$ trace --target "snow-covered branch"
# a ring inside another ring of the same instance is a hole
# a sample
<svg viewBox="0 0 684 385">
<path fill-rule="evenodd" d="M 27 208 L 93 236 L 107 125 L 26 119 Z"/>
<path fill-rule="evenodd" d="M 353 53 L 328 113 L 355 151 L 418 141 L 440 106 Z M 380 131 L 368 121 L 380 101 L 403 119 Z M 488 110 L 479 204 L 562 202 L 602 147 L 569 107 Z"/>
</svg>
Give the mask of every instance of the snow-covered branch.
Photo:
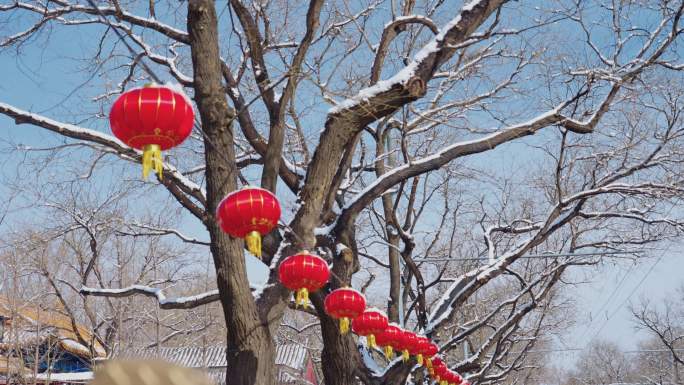
<svg viewBox="0 0 684 385">
<path fill-rule="evenodd" d="M 127 297 L 135 295 L 141 295 L 156 298 L 160 308 L 165 309 L 188 309 L 193 308 L 210 303 L 215 302 L 219 300 L 219 294 L 218 290 L 214 290 L 192 296 L 172 298 L 167 298 L 162 289 L 141 285 L 133 285 L 128 287 L 120 289 L 102 289 L 86 287 L 85 286 L 80 289 L 80 293 L 87 296 L 110 297 L 118 298 Z"/>
<path fill-rule="evenodd" d="M 62 0 L 54 0 L 48 3 L 57 5 L 57 7 L 52 8 L 40 6 L 35 3 L 23 2 L 17 1 L 12 4 L 0 6 L 0 11 L 9 11 L 19 9 L 29 11 L 40 15 L 47 20 L 54 19 L 73 13 L 84 13 L 97 16 L 113 16 L 118 19 L 132 24 L 141 27 L 156 31 L 171 39 L 185 43 L 189 42 L 187 32 L 183 31 L 152 18 L 146 18 L 135 15 L 124 10 L 119 7 L 101 7 L 95 8 Z"/>
<path fill-rule="evenodd" d="M 17 108 L 8 104 L 0 102 L 0 113 L 14 119 L 17 124 L 31 124 L 72 139 L 94 143 L 114 152 L 117 156 L 130 161 L 139 162 L 142 156 L 141 152 L 127 146 L 116 138 L 92 129 L 85 128 L 72 124 L 61 122 Z M 206 214 L 201 206 L 197 205 L 194 201 L 198 202 L 203 206 L 206 202 L 205 193 L 200 186 L 183 175 L 172 165 L 164 162 L 163 167 L 164 177 L 161 181 L 182 204 L 197 217 L 204 220 Z"/>
</svg>

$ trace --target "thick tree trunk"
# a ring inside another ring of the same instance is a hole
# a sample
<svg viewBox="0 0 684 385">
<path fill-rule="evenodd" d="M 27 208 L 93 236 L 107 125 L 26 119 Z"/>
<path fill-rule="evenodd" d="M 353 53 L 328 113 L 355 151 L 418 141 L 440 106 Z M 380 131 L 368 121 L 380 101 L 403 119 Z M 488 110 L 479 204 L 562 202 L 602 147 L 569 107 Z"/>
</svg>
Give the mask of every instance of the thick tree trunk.
<svg viewBox="0 0 684 385">
<path fill-rule="evenodd" d="M 251 385 L 275 384 L 274 345 L 268 327 L 260 320 L 255 302 L 250 291 L 243 254 L 243 242 L 232 238 L 222 232 L 214 217 L 217 205 L 224 196 L 237 188 L 237 171 L 231 122 L 235 112 L 228 106 L 222 81 L 218 43 L 218 30 L 214 2 L 210 0 L 190 0 L 188 8 L 188 27 L 194 73 L 195 98 L 199 111 L 205 138 L 207 204 L 208 218 L 205 223 L 211 238 L 211 249 L 217 273 L 217 282 L 227 327 L 227 378 L 230 384 Z"/>
<path fill-rule="evenodd" d="M 338 323 L 325 315 L 321 315 L 321 331 L 325 342 L 321 355 L 322 362 L 326 363 L 322 367 L 326 385 L 352 385 L 357 383 L 356 378 L 356 369 L 361 366 L 358 360 L 358 355 L 353 338 L 348 335 L 340 335 Z M 321 303 L 319 308 L 322 308 L 322 296 L 318 296 Z"/>
</svg>

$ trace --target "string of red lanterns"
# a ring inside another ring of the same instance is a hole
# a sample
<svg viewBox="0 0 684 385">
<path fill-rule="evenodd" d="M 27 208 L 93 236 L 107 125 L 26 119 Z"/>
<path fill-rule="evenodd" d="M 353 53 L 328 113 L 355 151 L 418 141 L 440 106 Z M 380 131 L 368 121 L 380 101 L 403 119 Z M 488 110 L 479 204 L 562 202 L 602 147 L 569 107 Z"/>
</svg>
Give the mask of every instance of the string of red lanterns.
<svg viewBox="0 0 684 385">
<path fill-rule="evenodd" d="M 146 179 L 150 170 L 154 170 L 161 180 L 163 166 L 161 152 L 179 145 L 190 135 L 194 121 L 194 113 L 191 103 L 185 95 L 168 87 L 152 84 L 141 88 L 133 89 L 124 93 L 114 102 L 110 114 L 110 122 L 113 134 L 127 145 L 142 151 L 143 175 Z M 340 333 L 347 334 L 351 323 L 353 333 L 366 338 L 368 348 L 382 347 L 387 358 L 392 360 L 394 350 L 401 351 L 402 358 L 406 363 L 412 354 L 420 365 L 425 365 L 431 377 L 441 385 L 471 385 L 459 375 L 449 369 L 443 359 L 437 356 L 438 346 L 428 338 L 403 329 L 395 323 L 389 323 L 387 315 L 378 309 L 366 309 L 366 300 L 363 294 L 349 287 L 335 289 L 325 297 L 324 304 L 325 312 L 334 319 L 339 319 Z M 247 187 L 227 195 L 219 204 L 216 211 L 216 219 L 221 229 L 232 237 L 244 239 L 248 250 L 257 257 L 261 257 L 261 238 L 272 231 L 276 227 L 281 215 L 281 208 L 276 196 L 270 191 L 254 187 Z M 326 260 L 304 251 L 284 259 L 279 266 L 279 281 L 287 288 L 295 292 L 295 306 L 309 307 L 309 293 L 316 292 L 328 283 L 331 272 Z"/>
<path fill-rule="evenodd" d="M 325 312 L 334 319 L 339 319 L 341 335 L 347 334 L 352 326 L 352 331 L 359 336 L 366 337 L 368 348 L 383 347 L 387 358 L 392 360 L 394 350 L 401 352 L 402 360 L 407 362 L 412 356 L 416 357 L 418 365 L 425 365 L 430 375 L 441 385 L 471 385 L 463 381 L 462 377 L 448 368 L 441 358 L 436 357 L 439 347 L 427 338 L 403 329 L 399 325 L 388 322 L 388 317 L 379 309 L 366 309 L 366 300 L 363 294 L 352 288 L 345 287 L 334 290 L 325 297 L 324 304 Z M 260 257 L 260 238 L 274 228 L 280 217 L 281 209 L 276 197 L 270 192 L 261 188 L 248 187 L 232 193 L 225 197 L 217 210 L 217 219 L 223 230 L 233 237 L 246 239 L 249 251 Z M 309 306 L 309 294 L 317 291 L 327 284 L 331 273 L 328 264 L 320 257 L 305 251 L 285 258 L 279 265 L 279 281 L 288 289 L 296 292 L 295 299 L 295 306 Z"/>
</svg>

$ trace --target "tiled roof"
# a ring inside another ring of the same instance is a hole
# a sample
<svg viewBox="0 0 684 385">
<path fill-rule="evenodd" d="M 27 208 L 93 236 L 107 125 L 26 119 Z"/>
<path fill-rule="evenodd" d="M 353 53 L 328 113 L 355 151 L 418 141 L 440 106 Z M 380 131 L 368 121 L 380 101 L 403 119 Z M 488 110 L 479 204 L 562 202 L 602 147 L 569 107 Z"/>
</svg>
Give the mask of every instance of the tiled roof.
<svg viewBox="0 0 684 385">
<path fill-rule="evenodd" d="M 116 356 L 120 357 L 150 359 L 162 359 L 182 366 L 196 368 L 225 368 L 227 365 L 225 346 L 212 346 L 208 347 L 164 347 L 157 349 L 153 348 L 122 352 Z M 297 344 L 282 344 L 276 346 L 276 365 L 286 366 L 298 371 L 305 370 L 307 354 L 307 349 L 301 345 Z"/>
<path fill-rule="evenodd" d="M 308 381 L 301 375 L 297 376 L 284 370 L 278 370 L 278 384 L 288 384 L 286 385 L 294 384 L 298 385 L 303 384 L 307 385 L 312 383 Z M 226 385 L 226 372 L 224 367 L 219 369 L 213 369 L 207 370 L 207 373 L 212 380 L 214 380 L 217 385 Z"/>
</svg>

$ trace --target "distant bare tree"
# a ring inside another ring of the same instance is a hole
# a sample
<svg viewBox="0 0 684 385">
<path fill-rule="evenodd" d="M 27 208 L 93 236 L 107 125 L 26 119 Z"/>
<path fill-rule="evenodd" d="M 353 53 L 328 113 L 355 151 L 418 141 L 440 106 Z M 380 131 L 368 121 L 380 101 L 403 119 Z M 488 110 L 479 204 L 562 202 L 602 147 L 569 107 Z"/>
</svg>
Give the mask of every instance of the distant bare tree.
<svg viewBox="0 0 684 385">
<path fill-rule="evenodd" d="M 598 341 L 591 344 L 582 354 L 574 370 L 570 373 L 566 384 L 571 385 L 587 384 L 606 385 L 621 383 L 640 383 L 637 374 L 635 370 L 634 361 L 624 354 L 618 346 L 612 342 Z"/>
<path fill-rule="evenodd" d="M 126 210 L 122 207 L 123 195 L 119 192 L 102 196 L 69 183 L 66 189 L 51 190 L 48 195 L 44 189 L 36 192 L 35 201 L 42 202 L 43 210 L 50 215 L 43 221 L 19 226 L 2 237 L 6 253 L 0 256 L 0 263 L 6 267 L 16 266 L 20 255 L 22 274 L 19 278 L 3 280 L 3 294 L 18 299 L 33 295 L 39 296 L 42 301 L 58 306 L 58 311 L 70 318 L 74 329 L 76 324 L 88 325 L 90 331 L 111 355 L 115 350 L 177 344 L 186 341 L 198 342 L 205 333 L 216 334 L 224 324 L 215 320 L 216 306 L 190 311 L 159 311 L 157 305 L 140 298 L 130 298 L 123 301 L 79 295 L 82 286 L 104 286 L 155 285 L 165 289 L 167 295 L 197 292 L 211 285 L 205 271 L 195 271 L 199 267 L 187 261 L 187 248 L 169 243 L 162 235 L 130 236 L 141 229 L 135 226 L 136 219 L 123 216 Z M 9 289 L 16 286 L 30 288 L 19 294 Z M 93 342 L 82 338 L 81 343 L 87 346 Z M 147 218 L 147 223 L 153 223 L 154 218 Z"/>
<path fill-rule="evenodd" d="M 648 346 L 653 352 L 644 352 L 641 365 L 645 367 L 644 376 L 654 383 L 663 383 L 663 381 L 676 384 L 682 384 L 681 374 L 684 367 L 684 321 L 684 288 L 680 288 L 674 295 L 668 296 L 658 304 L 644 297 L 638 304 L 632 304 L 630 308 L 635 321 L 638 328 L 647 332 L 650 336 Z"/>
</svg>

